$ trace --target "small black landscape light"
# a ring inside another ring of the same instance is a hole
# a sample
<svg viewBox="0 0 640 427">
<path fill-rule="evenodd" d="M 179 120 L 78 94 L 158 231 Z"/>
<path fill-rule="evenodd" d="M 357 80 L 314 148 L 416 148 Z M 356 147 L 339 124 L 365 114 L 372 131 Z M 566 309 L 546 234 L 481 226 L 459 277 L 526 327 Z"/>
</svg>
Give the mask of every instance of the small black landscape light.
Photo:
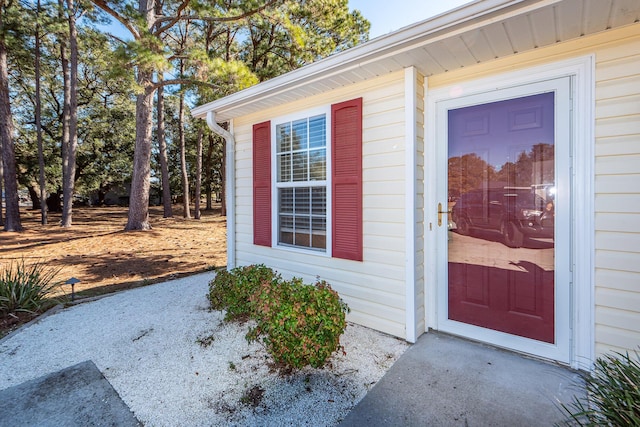
<svg viewBox="0 0 640 427">
<path fill-rule="evenodd" d="M 72 289 L 72 296 L 71 300 L 74 301 L 75 298 L 74 287 L 75 284 L 80 282 L 80 280 L 74 277 L 71 277 L 71 278 L 65 281 L 65 284 L 71 285 Z"/>
</svg>

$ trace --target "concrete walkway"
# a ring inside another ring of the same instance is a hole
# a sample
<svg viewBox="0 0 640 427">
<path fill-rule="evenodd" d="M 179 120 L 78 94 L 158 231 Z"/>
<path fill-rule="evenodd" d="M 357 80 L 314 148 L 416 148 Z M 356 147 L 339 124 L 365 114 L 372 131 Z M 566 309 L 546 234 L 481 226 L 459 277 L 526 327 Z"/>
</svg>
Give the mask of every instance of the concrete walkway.
<svg viewBox="0 0 640 427">
<path fill-rule="evenodd" d="M 111 385 L 104 377 L 92 361 L 86 361 L 54 373 L 0 391 L 0 426 L 49 426 L 53 427 L 66 426 L 102 426 L 135 427 L 141 425 Z"/>
<path fill-rule="evenodd" d="M 416 344 L 407 350 L 385 375 L 348 415 L 340 427 L 361 426 L 550 426 L 563 419 L 558 402 L 570 402 L 576 394 L 582 396 L 578 385 L 583 383 L 579 374 L 571 370 L 451 336 L 431 332 L 420 337 Z"/>
</svg>

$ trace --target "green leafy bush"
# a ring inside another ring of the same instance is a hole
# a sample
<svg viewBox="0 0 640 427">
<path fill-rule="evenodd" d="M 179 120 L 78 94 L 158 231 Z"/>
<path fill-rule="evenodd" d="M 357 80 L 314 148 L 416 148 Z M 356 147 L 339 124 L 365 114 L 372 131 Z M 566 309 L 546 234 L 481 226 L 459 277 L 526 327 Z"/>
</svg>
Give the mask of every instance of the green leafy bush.
<svg viewBox="0 0 640 427">
<path fill-rule="evenodd" d="M 640 426 L 640 357 L 636 351 L 634 360 L 628 354 L 615 353 L 598 358 L 595 363 L 594 371 L 585 378 L 586 400 L 575 398 L 571 404 L 561 406 L 567 417 L 562 425 L 591 426 Z"/>
<path fill-rule="evenodd" d="M 314 285 L 305 285 L 301 279 L 294 278 L 290 281 L 284 281 L 278 273 L 263 265 L 251 265 L 244 267 L 238 267 L 230 271 L 221 270 L 209 284 L 208 298 L 212 309 L 219 310 L 226 310 L 225 320 L 242 320 L 251 318 L 256 321 L 256 326 L 250 329 L 246 337 L 250 342 L 260 339 L 275 361 L 285 370 L 299 369 L 305 366 L 322 367 L 333 353 L 341 348 L 339 339 L 346 327 L 345 314 L 350 310 L 326 281 L 319 281 Z"/>
<path fill-rule="evenodd" d="M 216 276 L 209 284 L 209 289 L 208 298 L 212 309 L 219 310 L 226 310 L 225 320 L 253 318 L 253 311 L 252 304 L 250 300 L 251 295 L 256 292 L 261 283 L 271 283 L 279 280 L 279 276 L 271 269 L 261 264 L 235 268 L 230 271 L 222 269 L 217 272 Z"/>
<path fill-rule="evenodd" d="M 350 309 L 341 300 L 336 292 L 324 281 L 319 281 L 314 286 L 304 285 L 300 279 L 295 278 L 290 281 L 282 281 L 274 284 L 263 282 L 251 298 L 255 308 L 257 326 L 251 329 L 247 335 L 249 342 L 261 338 L 267 349 L 276 362 L 286 369 L 298 369 L 308 365 L 318 368 L 324 365 L 333 352 L 341 348 L 339 339 L 346 327 L 345 313 Z"/>
<path fill-rule="evenodd" d="M 53 290 L 61 284 L 53 280 L 58 271 L 51 269 L 40 263 L 37 263 L 27 266 L 23 260 L 15 263 L 12 262 L 0 272 L 0 315 L 5 315 L 16 312 L 26 312 L 34 314 L 41 312 L 48 308 L 56 302 L 50 298 Z"/>
</svg>

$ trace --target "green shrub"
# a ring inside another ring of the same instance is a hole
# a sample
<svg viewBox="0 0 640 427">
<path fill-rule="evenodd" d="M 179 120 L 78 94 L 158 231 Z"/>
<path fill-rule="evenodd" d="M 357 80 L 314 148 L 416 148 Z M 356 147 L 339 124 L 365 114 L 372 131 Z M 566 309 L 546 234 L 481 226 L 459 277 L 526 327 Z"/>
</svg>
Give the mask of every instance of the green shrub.
<svg viewBox="0 0 640 427">
<path fill-rule="evenodd" d="M 235 268 L 230 271 L 222 269 L 217 272 L 216 276 L 209 284 L 209 290 L 208 297 L 212 310 L 226 310 L 225 320 L 249 318 L 253 316 L 252 304 L 249 297 L 254 294 L 262 282 L 271 283 L 279 280 L 279 276 L 271 269 L 263 265 L 252 265 L 248 266 Z"/>
<path fill-rule="evenodd" d="M 318 368 L 324 365 L 333 352 L 341 348 L 339 339 L 346 327 L 345 313 L 350 309 L 341 300 L 336 292 L 324 281 L 319 281 L 314 286 L 304 285 L 300 279 L 294 278 L 293 280 L 274 283 L 262 282 L 259 289 L 251 298 L 255 308 L 257 326 L 251 329 L 247 335 L 249 342 L 260 338 L 275 361 L 285 369 L 298 369 L 308 365 Z"/>
<path fill-rule="evenodd" d="M 0 315 L 5 315 L 16 312 L 26 312 L 34 314 L 41 312 L 53 305 L 55 301 L 49 298 L 53 290 L 61 284 L 53 280 L 58 271 L 51 269 L 40 263 L 37 263 L 27 266 L 23 260 L 21 262 L 11 263 L 0 272 Z"/>
<path fill-rule="evenodd" d="M 563 425 L 592 426 L 640 426 L 640 357 L 636 351 L 634 360 L 627 354 L 614 353 L 610 355 L 606 355 L 596 360 L 594 371 L 585 378 L 586 400 L 575 398 L 571 404 L 561 406 L 567 417 Z"/>
<path fill-rule="evenodd" d="M 250 318 L 256 321 L 256 326 L 251 328 L 247 334 L 247 340 L 252 341 L 260 339 L 275 361 L 285 370 L 299 369 L 305 366 L 322 367 L 333 353 L 341 348 L 339 339 L 346 327 L 345 315 L 349 309 L 325 281 L 319 281 L 313 286 L 303 284 L 301 279 L 294 278 L 290 281 L 285 281 L 271 269 L 262 265 L 252 265 L 244 267 L 237 267 L 230 271 L 220 270 L 210 283 L 208 297 L 212 310 L 226 310 L 225 320 L 241 320 Z"/>
</svg>

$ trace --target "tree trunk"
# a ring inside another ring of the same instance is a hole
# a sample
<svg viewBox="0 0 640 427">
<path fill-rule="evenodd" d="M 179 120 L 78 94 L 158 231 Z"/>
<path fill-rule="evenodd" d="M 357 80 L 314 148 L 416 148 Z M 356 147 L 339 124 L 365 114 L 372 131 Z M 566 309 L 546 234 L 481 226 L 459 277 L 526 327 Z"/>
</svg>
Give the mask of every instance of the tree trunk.
<svg viewBox="0 0 640 427">
<path fill-rule="evenodd" d="M 151 153 L 153 95 L 152 81 L 153 71 L 139 70 L 137 82 L 145 91 L 137 96 L 136 105 L 136 142 L 134 152 L 133 170 L 129 203 L 128 220 L 125 230 L 147 230 L 152 229 L 149 220 L 150 163 Z"/>
<path fill-rule="evenodd" d="M 153 79 L 154 71 L 148 66 L 140 65 L 137 71 L 137 83 L 143 92 L 136 97 L 136 142 L 134 152 L 134 160 L 129 205 L 128 220 L 124 230 L 147 230 L 151 229 L 149 222 L 150 167 L 152 138 L 152 115 L 154 90 Z M 144 18 L 148 31 L 154 27 L 156 18 L 153 0 L 139 0 L 138 11 Z"/>
<path fill-rule="evenodd" d="M 0 150 L 2 153 L 2 160 L 4 164 L 3 174 L 5 191 L 6 215 L 4 227 L 5 231 L 14 232 L 23 231 L 20 218 L 15 155 L 15 150 L 13 138 L 13 125 L 11 111 L 8 80 L 7 55 L 7 50 L 4 38 L 2 34 L 4 18 L 2 8 L 0 8 Z"/>
<path fill-rule="evenodd" d="M 40 199 L 39 193 L 33 185 L 29 185 L 27 188 L 32 204 L 32 209 L 35 210 L 41 210 L 44 203 L 40 203 L 42 199 Z M 43 223 L 43 225 L 45 224 L 47 223 Z M 46 213 L 46 208 L 45 211 Z"/>
<path fill-rule="evenodd" d="M 157 94 L 157 136 L 159 148 L 159 154 L 161 170 L 162 195 L 164 212 L 163 214 L 164 218 L 168 218 L 172 217 L 172 204 L 169 173 L 167 150 L 165 135 L 164 108 L 164 91 L 163 86 L 159 86 Z"/>
<path fill-rule="evenodd" d="M 63 182 L 63 207 L 61 227 L 70 227 L 72 224 L 72 210 L 75 178 L 76 162 L 76 156 L 78 140 L 77 135 L 77 96 L 78 74 L 78 50 L 74 0 L 67 0 L 69 35 L 70 63 L 69 77 L 70 79 L 69 86 L 69 141 L 63 162 L 63 165 L 66 169 Z"/>
<path fill-rule="evenodd" d="M 202 167 L 202 159 L 203 149 L 202 145 L 203 139 L 203 129 L 199 125 L 197 143 L 196 166 L 195 194 L 195 219 L 201 219 L 200 205 L 201 197 Z"/>
<path fill-rule="evenodd" d="M 60 55 L 63 83 L 63 101 L 62 124 L 61 158 L 62 162 L 62 175 L 63 195 L 65 183 L 68 181 L 68 154 L 70 143 L 70 134 L 69 130 L 70 120 L 71 78 L 70 75 L 70 66 L 67 54 L 66 40 L 60 35 L 58 41 L 60 45 Z M 47 203 L 49 210 L 57 212 L 62 211 L 59 207 L 59 193 L 54 198 L 50 194 L 51 203 Z M 59 0 L 59 17 L 62 22 L 63 15 L 65 7 L 64 0 Z M 58 206 L 57 210 L 52 208 L 54 201 Z M 57 193 L 60 191 L 59 187 Z"/>
<path fill-rule="evenodd" d="M 35 36 L 35 99 L 36 107 L 35 116 L 38 153 L 40 196 L 35 199 L 32 196 L 33 204 L 33 209 L 41 209 L 41 224 L 45 226 L 48 222 L 46 203 L 43 202 L 46 200 L 46 190 L 45 171 L 41 117 L 41 85 L 40 81 L 41 77 L 40 68 L 41 57 L 40 44 L 40 21 L 39 23 L 41 4 L 39 0 L 37 2 L 37 18 Z M 37 199 L 40 207 L 36 207 L 36 199 Z"/>
<path fill-rule="evenodd" d="M 191 218 L 190 213 L 189 186 L 186 159 L 186 147 L 184 131 L 184 92 L 181 92 L 179 102 L 179 121 L 178 125 L 179 129 L 180 151 L 181 165 L 181 170 L 183 189 L 183 218 Z M 181 67 L 181 73 L 182 71 L 182 65 Z"/>
<path fill-rule="evenodd" d="M 0 35 L 0 145 L 2 149 L 2 160 L 4 163 L 4 187 L 6 210 L 6 215 L 4 226 L 4 231 L 22 231 L 22 225 L 20 222 L 20 207 L 18 199 L 18 181 L 16 173 L 16 160 L 15 147 L 13 141 L 13 119 L 11 115 L 11 103 L 9 99 L 9 76 L 7 68 L 7 49 L 3 39 Z"/>
</svg>

